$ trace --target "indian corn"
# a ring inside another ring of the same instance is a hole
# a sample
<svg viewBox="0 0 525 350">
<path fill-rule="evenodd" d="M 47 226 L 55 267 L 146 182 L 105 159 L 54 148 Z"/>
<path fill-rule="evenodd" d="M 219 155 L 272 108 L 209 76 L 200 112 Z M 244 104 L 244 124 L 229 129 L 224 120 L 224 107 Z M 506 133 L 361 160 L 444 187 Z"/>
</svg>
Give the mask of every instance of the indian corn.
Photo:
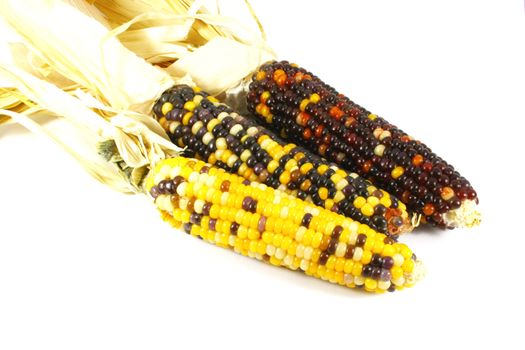
<svg viewBox="0 0 525 350">
<path fill-rule="evenodd" d="M 302 271 L 308 275 L 349 287 L 361 287 L 370 292 L 392 291 L 413 285 L 422 275 L 422 266 L 420 262 L 406 245 L 394 242 L 391 238 L 375 231 L 366 225 L 262 184 L 251 182 L 241 177 L 200 161 L 182 157 L 178 157 L 159 162 L 148 179 L 146 187 L 166 221 L 190 234 L 222 247 L 233 249 L 237 253 L 264 261 L 274 265 Z"/>
<path fill-rule="evenodd" d="M 396 235 L 410 230 L 412 226 L 404 204 L 386 192 L 379 189 L 356 174 L 347 172 L 304 149 L 283 141 L 256 123 L 241 116 L 197 88 L 193 89 L 185 85 L 178 85 L 165 92 L 154 105 L 154 111 L 161 124 L 173 142 L 182 147 L 187 147 L 187 155 L 193 156 L 237 174 L 251 181 L 258 181 L 267 185 L 284 191 L 323 207 L 352 218 L 381 232 Z"/>
<path fill-rule="evenodd" d="M 284 135 L 290 140 L 304 146 L 341 166 L 371 180 L 375 185 L 386 190 L 395 195 L 407 204 L 408 210 L 422 215 L 425 221 L 441 227 L 473 226 L 479 223 L 480 215 L 475 208 L 478 201 L 477 195 L 470 183 L 451 166 L 435 154 L 423 143 L 414 139 L 382 118 L 369 112 L 332 88 L 308 71 L 293 64 L 284 61 L 265 64 L 254 74 L 247 97 L 248 109 L 253 113 L 271 129 Z"/>
</svg>

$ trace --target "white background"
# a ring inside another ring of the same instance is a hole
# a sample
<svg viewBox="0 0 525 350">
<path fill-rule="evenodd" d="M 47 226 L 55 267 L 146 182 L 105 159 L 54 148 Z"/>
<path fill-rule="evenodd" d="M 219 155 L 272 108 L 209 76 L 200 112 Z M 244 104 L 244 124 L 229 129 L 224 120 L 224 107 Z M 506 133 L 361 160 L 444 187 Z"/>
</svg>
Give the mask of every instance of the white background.
<svg viewBox="0 0 525 350">
<path fill-rule="evenodd" d="M 522 348 L 524 267 L 523 181 L 523 150 L 525 106 L 525 14 L 523 2 L 510 0 L 374 1 L 253 1 L 253 5 L 267 31 L 269 41 L 282 58 L 298 62 L 358 102 L 422 140 L 459 169 L 477 189 L 485 217 L 481 227 L 470 230 L 441 231 L 425 228 L 403 239 L 428 266 L 427 278 L 410 290 L 382 295 L 369 295 L 264 264 L 202 242 L 173 230 L 160 220 L 154 208 L 145 197 L 121 195 L 97 183 L 56 146 L 17 127 L 0 128 L 0 349 L 158 349 L 227 348 L 279 349 L 286 348 L 422 349 L 493 346 L 503 349 Z"/>
</svg>

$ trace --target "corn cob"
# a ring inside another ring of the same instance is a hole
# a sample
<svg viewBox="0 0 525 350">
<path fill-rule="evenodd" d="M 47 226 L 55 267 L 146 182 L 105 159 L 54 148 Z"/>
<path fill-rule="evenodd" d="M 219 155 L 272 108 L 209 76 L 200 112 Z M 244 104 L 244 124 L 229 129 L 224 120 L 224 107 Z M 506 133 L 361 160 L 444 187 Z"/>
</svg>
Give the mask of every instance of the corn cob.
<svg viewBox="0 0 525 350">
<path fill-rule="evenodd" d="M 395 236 L 401 233 L 411 230 L 412 226 L 404 204 L 384 191 L 380 190 L 356 174 L 349 173 L 326 161 L 306 150 L 289 143 L 285 143 L 270 132 L 236 113 L 197 88 L 193 89 L 183 84 L 167 90 L 159 99 L 153 109 L 160 123 L 173 141 L 181 147 L 187 147 L 185 154 L 202 160 L 242 176 L 246 179 L 260 182 L 354 219 L 371 227 L 375 230 Z"/>
<path fill-rule="evenodd" d="M 377 232 L 365 225 L 262 184 L 250 181 L 200 161 L 182 157 L 178 157 L 159 162 L 147 181 L 146 188 L 153 198 L 164 219 L 187 233 L 223 247 L 232 249 L 240 254 L 268 262 L 273 265 L 286 267 L 293 270 L 300 270 L 309 275 L 350 287 L 361 287 L 370 292 L 392 291 L 413 285 L 422 275 L 422 265 L 409 248 L 385 235 Z"/>
<path fill-rule="evenodd" d="M 409 211 L 421 214 L 425 221 L 437 226 L 450 228 L 464 226 L 470 227 L 479 223 L 480 215 L 475 208 L 478 201 L 477 195 L 470 183 L 441 158 L 436 155 L 425 145 L 409 136 L 398 128 L 353 102 L 323 82 L 311 73 L 293 64 L 284 61 L 265 64 L 254 74 L 247 97 L 248 109 L 253 113 L 271 129 L 284 135 L 292 141 L 298 143 L 341 166 L 371 180 L 374 185 L 383 188 L 401 199 L 407 206 Z"/>
</svg>

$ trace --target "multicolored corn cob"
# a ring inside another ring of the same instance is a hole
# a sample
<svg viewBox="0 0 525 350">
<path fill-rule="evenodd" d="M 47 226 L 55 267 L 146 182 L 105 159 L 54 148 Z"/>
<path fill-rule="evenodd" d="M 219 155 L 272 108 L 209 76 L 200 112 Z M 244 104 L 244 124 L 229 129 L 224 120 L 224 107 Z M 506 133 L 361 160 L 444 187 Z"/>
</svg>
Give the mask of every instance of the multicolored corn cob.
<svg viewBox="0 0 525 350">
<path fill-rule="evenodd" d="M 404 204 L 357 175 L 343 170 L 306 150 L 281 140 L 264 128 L 238 114 L 197 88 L 193 89 L 185 85 L 178 85 L 164 92 L 153 108 L 159 121 L 174 143 L 182 147 L 187 147 L 185 155 L 197 158 L 242 176 L 246 179 L 260 182 L 351 218 L 367 225 L 378 231 L 395 236 L 413 228 Z"/>
<path fill-rule="evenodd" d="M 420 262 L 406 245 L 394 242 L 390 237 L 375 231 L 368 226 L 259 183 L 253 182 L 200 161 L 182 157 L 178 157 L 159 162 L 147 181 L 146 188 L 153 198 L 164 219 L 187 233 L 223 247 L 232 249 L 240 254 L 268 262 L 274 265 L 302 271 L 308 275 L 349 287 L 363 287 L 366 291 L 377 292 L 392 291 L 411 286 L 422 277 L 423 268 Z"/>
<path fill-rule="evenodd" d="M 308 71 L 293 64 L 284 61 L 265 64 L 254 74 L 247 97 L 248 109 L 253 113 L 271 129 L 287 137 L 291 141 L 299 144 L 338 164 L 343 168 L 353 171 L 370 180 L 377 186 L 386 190 L 395 195 L 407 204 L 408 210 L 422 215 L 425 221 L 441 227 L 450 227 L 473 226 L 479 223 L 480 215 L 476 208 L 478 201 L 477 195 L 468 181 L 421 142 L 414 139 L 393 125 L 351 101 Z"/>
</svg>

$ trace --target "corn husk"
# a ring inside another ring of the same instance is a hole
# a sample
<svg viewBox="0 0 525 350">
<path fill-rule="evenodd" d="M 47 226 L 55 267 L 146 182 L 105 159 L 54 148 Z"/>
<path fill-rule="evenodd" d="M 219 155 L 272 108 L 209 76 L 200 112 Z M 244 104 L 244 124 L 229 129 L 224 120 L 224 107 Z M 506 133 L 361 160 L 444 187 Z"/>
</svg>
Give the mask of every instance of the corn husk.
<svg viewBox="0 0 525 350">
<path fill-rule="evenodd" d="M 176 154 L 180 149 L 171 143 L 160 126 L 153 118 L 141 113 L 150 109 L 153 102 L 162 91 L 173 84 L 173 80 L 164 72 L 152 66 L 128 50 L 117 40 L 109 34 L 109 29 L 88 13 L 97 9 L 88 4 L 81 9 L 71 5 L 71 1 L 25 1 L 7 1 L 0 3 L 0 12 L 10 31 L 16 35 L 2 38 L 2 45 L 6 50 L 0 60 L 1 108 L 0 115 L 11 118 L 31 131 L 51 139 L 57 143 L 81 163 L 88 172 L 100 181 L 120 191 L 127 192 L 140 192 L 143 179 L 151 165 L 162 159 Z M 104 157 L 100 156 L 100 145 L 106 145 L 114 144 L 115 154 Z M 32 6 L 39 16 L 24 10 L 27 6 Z M 72 22 L 79 25 L 80 30 L 70 30 Z M 43 119 L 42 114 L 52 118 Z"/>
<path fill-rule="evenodd" d="M 251 21 L 252 28 L 233 17 L 227 16 L 222 9 L 220 0 L 216 2 L 217 7 L 205 6 L 206 1 L 168 0 L 143 0 L 130 2 L 123 0 L 94 1 L 94 5 L 100 8 L 114 28 L 113 32 L 126 47 L 150 62 L 166 67 L 166 71 L 175 79 L 188 78 L 211 94 L 218 95 L 224 93 L 225 98 L 236 107 L 243 98 L 237 94 L 242 91 L 248 77 L 262 64 L 275 58 L 275 54 L 267 43 L 263 28 L 248 2 L 238 0 L 232 1 L 241 6 L 245 5 Z"/>
</svg>

